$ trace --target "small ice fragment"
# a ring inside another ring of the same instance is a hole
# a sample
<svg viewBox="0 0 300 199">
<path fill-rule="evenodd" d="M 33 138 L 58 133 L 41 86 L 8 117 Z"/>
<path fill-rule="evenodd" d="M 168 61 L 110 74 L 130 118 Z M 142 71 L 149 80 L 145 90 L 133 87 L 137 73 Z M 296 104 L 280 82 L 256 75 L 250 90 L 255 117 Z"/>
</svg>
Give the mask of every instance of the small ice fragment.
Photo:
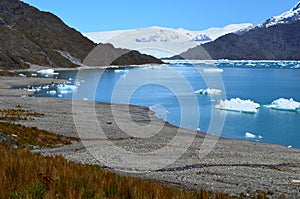
<svg viewBox="0 0 300 199">
<path fill-rule="evenodd" d="M 58 94 L 58 97 L 61 98 L 64 96 L 62 94 Z"/>
<path fill-rule="evenodd" d="M 258 134 L 258 138 L 261 139 L 264 137 L 260 135 L 259 136 Z"/>
<path fill-rule="evenodd" d="M 19 74 L 20 77 L 26 77 L 26 75 L 24 74 Z"/>
<path fill-rule="evenodd" d="M 37 74 L 34 73 L 30 75 L 33 77 L 37 77 Z"/>
<path fill-rule="evenodd" d="M 287 146 L 287 148 L 292 148 L 292 145 L 288 145 L 290 146 Z"/>
<path fill-rule="evenodd" d="M 53 95 L 57 93 L 55 90 L 50 90 L 52 91 L 47 91 L 47 94 Z"/>
<path fill-rule="evenodd" d="M 194 91 L 194 94 L 207 95 L 214 95 L 222 93 L 222 91 L 218 89 L 212 89 L 209 88 L 205 89 L 201 89 Z"/>
<path fill-rule="evenodd" d="M 55 73 L 53 69 L 46 69 L 44 70 L 40 70 L 36 72 L 38 73 L 46 76 L 47 75 L 57 75 L 60 73 Z"/>
<path fill-rule="evenodd" d="M 86 101 L 89 99 L 84 97 L 83 96 L 83 100 Z"/>
<path fill-rule="evenodd" d="M 245 134 L 246 139 L 247 138 L 255 139 L 257 136 L 251 133 L 247 132 Z"/>
<path fill-rule="evenodd" d="M 207 68 L 202 70 L 205 72 L 210 73 L 220 73 L 224 71 L 223 69 L 213 68 Z"/>
<path fill-rule="evenodd" d="M 197 128 L 197 131 L 201 131 L 201 129 L 199 128 Z"/>
</svg>

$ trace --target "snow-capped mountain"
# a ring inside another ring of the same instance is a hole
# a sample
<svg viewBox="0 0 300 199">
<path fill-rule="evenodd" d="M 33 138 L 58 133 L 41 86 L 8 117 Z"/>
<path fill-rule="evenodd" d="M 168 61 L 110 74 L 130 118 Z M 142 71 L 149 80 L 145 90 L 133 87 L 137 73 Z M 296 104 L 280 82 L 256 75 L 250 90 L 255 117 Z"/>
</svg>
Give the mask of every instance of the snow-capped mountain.
<svg viewBox="0 0 300 199">
<path fill-rule="evenodd" d="M 298 2 L 296 6 L 290 10 L 280 15 L 271 17 L 271 18 L 267 20 L 263 23 L 258 25 L 258 27 L 262 27 L 266 28 L 277 25 L 277 24 L 281 24 L 292 23 L 292 22 L 300 20 L 300 2 Z"/>
<path fill-rule="evenodd" d="M 248 27 L 253 24 L 234 24 L 221 28 L 213 28 L 201 31 L 193 31 L 182 29 L 175 29 L 155 26 L 147 28 L 136 29 L 128 30 L 122 30 L 102 32 L 82 33 L 87 37 L 93 41 L 97 43 L 110 43 L 119 48 L 126 48 L 140 51 L 142 53 L 149 54 L 160 58 L 173 56 L 181 53 L 200 44 L 206 43 L 212 41 L 221 36 L 225 34 L 237 31 L 240 29 Z"/>
</svg>

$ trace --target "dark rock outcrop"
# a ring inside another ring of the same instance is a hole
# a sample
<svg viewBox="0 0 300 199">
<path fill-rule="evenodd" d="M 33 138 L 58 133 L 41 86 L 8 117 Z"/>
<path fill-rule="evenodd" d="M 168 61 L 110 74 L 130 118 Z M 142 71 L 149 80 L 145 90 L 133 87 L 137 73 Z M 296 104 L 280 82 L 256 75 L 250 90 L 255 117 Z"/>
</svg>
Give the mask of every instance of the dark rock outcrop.
<svg viewBox="0 0 300 199">
<path fill-rule="evenodd" d="M 69 27 L 56 16 L 48 12 L 43 12 L 18 0 L 0 0 L 0 69 L 17 69 L 26 68 L 33 64 L 51 67 L 73 67 L 80 66 L 88 55 L 97 45 L 85 37 L 80 33 L 74 29 Z M 112 47 L 110 53 L 115 54 L 114 50 L 119 51 Z M 97 56 L 109 56 L 107 52 L 106 55 L 100 54 Z M 144 55 L 139 58 L 144 61 Z M 105 63 L 98 63 L 98 65 L 102 65 Z M 139 59 L 138 54 L 136 59 Z M 130 51 L 127 49 L 126 53 Z"/>
<path fill-rule="evenodd" d="M 300 60 L 300 21 L 296 21 L 288 24 L 280 24 L 267 28 L 262 27 L 253 29 L 241 35 L 237 35 L 232 33 L 221 37 L 214 41 L 191 49 L 173 58 L 196 59 L 220 59 L 243 60 Z"/>
<path fill-rule="evenodd" d="M 151 64 L 165 64 L 162 61 L 152 56 L 141 54 L 137 51 L 131 51 L 125 54 L 124 54 L 116 59 L 112 62 L 112 65 L 128 65 L 126 64 L 134 65 Z"/>
</svg>

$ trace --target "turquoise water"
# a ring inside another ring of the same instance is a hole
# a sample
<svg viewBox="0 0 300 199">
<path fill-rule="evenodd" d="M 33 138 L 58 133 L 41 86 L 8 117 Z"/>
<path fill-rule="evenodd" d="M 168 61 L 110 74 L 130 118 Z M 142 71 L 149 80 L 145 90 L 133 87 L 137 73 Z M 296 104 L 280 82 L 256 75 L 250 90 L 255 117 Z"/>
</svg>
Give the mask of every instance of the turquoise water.
<svg viewBox="0 0 300 199">
<path fill-rule="evenodd" d="M 300 102 L 300 71 L 298 62 L 220 62 L 215 65 L 223 71 L 202 72 L 206 68 L 210 68 L 211 65 L 202 63 L 196 64 L 175 64 L 149 67 L 136 69 L 128 68 L 112 70 L 85 70 L 80 74 L 81 78 L 76 80 L 76 83 L 79 87 L 76 96 L 81 99 L 93 100 L 103 102 L 126 103 L 149 107 L 156 111 L 158 116 L 175 125 L 195 130 L 195 121 L 200 123 L 196 126 L 203 132 L 207 132 L 212 116 L 224 117 L 225 121 L 221 136 L 227 138 L 244 139 L 256 142 L 262 142 L 278 144 L 286 146 L 290 146 L 300 149 L 300 112 L 284 111 L 278 111 L 264 107 L 279 98 L 292 98 L 296 101 Z M 250 99 L 261 105 L 261 107 L 256 114 L 247 114 L 236 112 L 218 110 L 214 109 L 220 98 L 229 99 L 237 97 L 243 99 Z M 192 91 L 213 86 L 217 87 L 224 84 L 223 95 L 218 97 L 203 95 L 195 95 Z M 68 98 L 72 97 L 72 93 L 54 94 L 47 94 L 47 90 L 43 89 L 35 96 L 59 97 Z M 182 109 L 193 111 L 199 111 L 201 118 L 189 118 L 193 114 L 183 115 L 188 118 L 182 122 Z M 60 73 L 59 78 L 76 78 L 76 71 L 65 71 Z M 252 138 L 245 136 L 246 131 L 257 136 Z M 223 82 L 217 84 L 218 78 L 218 74 Z M 207 79 L 212 82 L 208 87 L 207 83 Z M 90 89 L 96 84 L 96 90 Z M 196 98 L 197 103 L 193 103 Z"/>
</svg>

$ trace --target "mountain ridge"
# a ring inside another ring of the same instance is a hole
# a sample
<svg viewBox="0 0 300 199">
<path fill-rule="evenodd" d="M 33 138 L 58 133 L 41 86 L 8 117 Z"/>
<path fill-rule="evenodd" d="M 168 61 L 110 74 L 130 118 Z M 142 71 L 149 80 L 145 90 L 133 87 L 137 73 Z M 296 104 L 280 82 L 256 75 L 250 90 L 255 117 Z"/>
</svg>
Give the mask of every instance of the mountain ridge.
<svg viewBox="0 0 300 199">
<path fill-rule="evenodd" d="M 176 56 L 171 57 L 170 59 L 221 59 L 244 60 L 300 60 L 300 7 L 300 1 L 294 8 L 278 16 L 272 17 L 261 24 L 242 33 L 235 34 L 231 33 L 223 36 L 213 41 L 190 49 Z M 293 14 L 286 14 L 291 13 Z"/>
<path fill-rule="evenodd" d="M 69 27 L 60 19 L 52 13 L 41 11 L 34 7 L 28 4 L 18 0 L 0 0 L 0 69 L 21 69 L 28 68 L 32 65 L 39 65 L 53 68 L 60 67 L 64 67 L 68 68 L 81 66 L 83 62 L 88 55 L 97 45 L 93 42 L 74 29 Z M 151 56 L 151 62 L 156 63 L 160 63 L 161 61 Z M 143 56 L 136 56 L 136 59 L 143 59 Z M 101 67 L 104 63 L 97 63 Z M 140 60 L 135 60 L 138 64 Z"/>
<path fill-rule="evenodd" d="M 226 33 L 238 31 L 241 28 L 248 27 L 253 24 L 232 24 L 221 28 L 212 28 L 202 31 L 192 31 L 181 28 L 177 29 L 155 26 L 144 28 L 135 29 L 127 30 L 120 30 L 100 32 L 82 33 L 96 43 L 102 42 L 106 42 L 111 43 L 117 47 L 130 49 L 139 51 L 139 52 L 151 55 L 158 57 L 166 57 L 178 54 L 188 49 L 196 46 L 202 43 L 206 43 L 217 37 Z M 208 35 L 211 34 L 212 38 Z"/>
</svg>

